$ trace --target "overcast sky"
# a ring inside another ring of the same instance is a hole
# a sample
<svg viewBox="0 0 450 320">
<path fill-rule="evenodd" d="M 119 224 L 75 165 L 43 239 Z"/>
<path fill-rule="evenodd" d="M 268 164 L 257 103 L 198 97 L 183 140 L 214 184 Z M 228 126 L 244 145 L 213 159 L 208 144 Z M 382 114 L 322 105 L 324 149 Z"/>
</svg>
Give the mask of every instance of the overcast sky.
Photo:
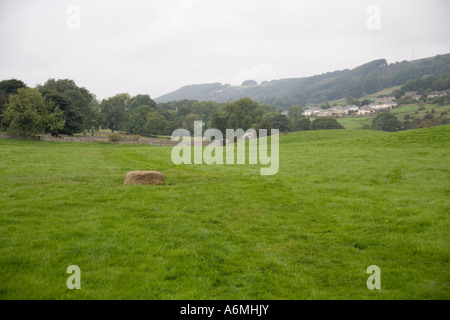
<svg viewBox="0 0 450 320">
<path fill-rule="evenodd" d="M 155 98 L 185 85 L 216 82 L 238 85 L 248 79 L 259 81 L 308 76 L 336 70 L 349 69 L 376 59 L 385 58 L 390 63 L 407 60 L 418 59 L 450 52 L 450 0 L 356 0 L 352 1 L 322 0 L 202 0 L 128 1 L 0 0 L 0 80 L 15 78 L 22 80 L 31 87 L 44 83 L 48 78 L 63 79 L 68 78 L 85 87 L 101 99 L 125 92 L 134 95 L 141 93 Z"/>
</svg>

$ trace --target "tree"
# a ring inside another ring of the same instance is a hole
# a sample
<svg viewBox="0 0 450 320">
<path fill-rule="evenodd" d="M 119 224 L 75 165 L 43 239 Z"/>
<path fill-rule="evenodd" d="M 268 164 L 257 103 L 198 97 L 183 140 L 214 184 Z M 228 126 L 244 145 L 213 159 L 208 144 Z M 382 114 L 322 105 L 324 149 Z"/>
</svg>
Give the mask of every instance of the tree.
<svg viewBox="0 0 450 320">
<path fill-rule="evenodd" d="M 277 114 L 277 115 L 271 118 L 270 120 L 272 128 L 278 129 L 281 132 L 289 132 L 291 128 L 291 123 L 288 117 L 284 115 L 280 114 Z"/>
<path fill-rule="evenodd" d="M 224 109 L 227 114 L 228 121 L 227 125 L 229 129 L 237 129 L 239 128 L 245 131 L 251 128 L 255 121 L 257 117 L 256 112 L 259 104 L 249 98 L 242 98 L 234 102 L 230 102 L 224 105 Z"/>
<path fill-rule="evenodd" d="M 139 94 L 133 97 L 132 97 L 129 103 L 128 109 L 127 111 L 131 113 L 135 109 L 143 105 L 150 107 L 154 112 L 156 109 L 156 103 L 151 99 L 149 95 L 143 94 Z"/>
<path fill-rule="evenodd" d="M 311 120 L 308 118 L 304 117 L 304 118 L 299 119 L 293 123 L 293 130 L 296 131 L 304 131 L 311 130 Z"/>
<path fill-rule="evenodd" d="M 83 120 L 83 116 L 81 110 L 77 109 L 74 105 L 70 98 L 63 93 L 55 90 L 47 91 L 45 92 L 44 97 L 47 103 L 53 105 L 63 112 L 65 120 L 65 124 L 63 128 L 61 128 L 60 132 L 54 134 L 62 133 L 65 134 L 72 135 L 76 133 L 82 132 L 85 127 Z"/>
<path fill-rule="evenodd" d="M 295 121 L 301 118 L 304 111 L 304 108 L 298 105 L 294 105 L 296 106 L 292 106 L 289 110 L 289 117 L 294 121 Z"/>
<path fill-rule="evenodd" d="M 260 123 L 256 125 L 254 129 L 256 130 L 258 138 L 259 136 L 259 130 L 262 129 L 266 129 L 267 131 L 267 135 L 270 135 L 272 127 L 270 121 L 267 119 L 263 119 Z"/>
<path fill-rule="evenodd" d="M 48 79 L 44 85 L 38 85 L 37 88 L 43 95 L 47 102 L 53 102 L 64 114 L 66 121 L 64 128 L 60 130 L 60 133 L 68 134 L 70 135 L 81 132 L 84 132 L 96 125 L 92 120 L 96 118 L 96 113 L 93 107 L 93 103 L 96 97 L 85 88 L 77 86 L 73 80 L 67 79 L 61 79 L 57 80 L 53 79 Z"/>
<path fill-rule="evenodd" d="M 107 99 L 102 100 L 100 105 L 101 111 L 104 114 L 107 127 L 113 132 L 116 130 L 126 130 L 127 123 L 128 117 L 127 111 L 127 107 L 130 101 L 130 96 L 125 93 L 121 93 Z"/>
<path fill-rule="evenodd" d="M 48 104 L 49 112 L 46 122 L 46 133 L 50 133 L 53 136 L 57 137 L 60 131 L 64 128 L 66 120 L 64 113 L 59 109 L 59 107 L 52 104 Z"/>
<path fill-rule="evenodd" d="M 65 119 L 60 109 L 52 104 L 47 104 L 39 91 L 31 88 L 21 88 L 17 90 L 17 94 L 12 95 L 4 113 L 5 121 L 9 125 L 8 130 L 8 134 L 15 136 L 22 136 L 33 137 L 48 132 L 54 133 L 64 127 Z"/>
<path fill-rule="evenodd" d="M 216 110 L 215 112 L 214 110 L 211 116 L 211 127 L 216 129 L 222 132 L 222 133 L 225 137 L 226 129 L 227 129 L 228 117 L 227 113 L 223 110 Z"/>
<path fill-rule="evenodd" d="M 320 130 L 339 129 L 345 129 L 337 120 L 331 117 L 317 117 L 311 124 L 312 131 L 313 130 Z"/>
<path fill-rule="evenodd" d="M 182 121 L 182 126 L 183 128 L 188 130 L 191 134 L 192 136 L 194 133 L 194 122 L 196 121 L 200 121 L 202 120 L 200 116 L 196 114 L 191 113 L 187 115 L 186 115 Z"/>
<path fill-rule="evenodd" d="M 154 110 L 151 106 L 147 105 L 142 105 L 133 109 L 131 112 L 129 116 L 128 127 L 127 131 L 131 133 L 144 135 L 145 131 L 145 127 L 147 119 L 147 115 L 151 112 L 154 112 Z"/>
<path fill-rule="evenodd" d="M 167 122 L 164 117 L 156 112 L 151 112 L 147 114 L 145 126 L 143 131 L 144 135 L 150 136 L 154 136 L 154 137 L 161 134 L 165 129 Z"/>
<path fill-rule="evenodd" d="M 9 97 L 13 94 L 17 93 L 17 90 L 21 88 L 25 88 L 26 86 L 24 82 L 20 80 L 15 79 L 11 79 L 9 80 L 5 80 L 0 82 L 0 129 L 4 129 L 5 124 L 3 120 L 3 114 L 9 101 Z"/>
<path fill-rule="evenodd" d="M 373 129 L 378 130 L 391 132 L 399 130 L 401 127 L 401 123 L 398 118 L 394 115 L 390 113 L 386 112 L 383 112 L 379 114 L 373 119 L 372 124 Z"/>
</svg>

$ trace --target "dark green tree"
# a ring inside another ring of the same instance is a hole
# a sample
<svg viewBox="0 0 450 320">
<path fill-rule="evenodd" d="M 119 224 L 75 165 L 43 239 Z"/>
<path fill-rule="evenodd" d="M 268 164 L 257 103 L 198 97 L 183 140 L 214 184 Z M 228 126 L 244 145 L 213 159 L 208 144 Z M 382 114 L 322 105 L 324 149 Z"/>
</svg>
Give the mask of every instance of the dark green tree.
<svg viewBox="0 0 450 320">
<path fill-rule="evenodd" d="M 15 79 L 11 79 L 9 80 L 5 80 L 0 82 L 0 129 L 4 131 L 4 126 L 5 124 L 3 120 L 3 114 L 6 107 L 9 101 L 9 97 L 13 94 L 17 93 L 18 88 L 24 88 L 27 86 L 26 85 L 23 81 Z"/>
<path fill-rule="evenodd" d="M 41 135 L 48 132 L 54 133 L 64 127 L 65 120 L 63 114 L 60 109 L 52 104 L 46 104 L 46 102 L 38 90 L 30 88 L 19 88 L 16 94 L 12 95 L 4 113 L 5 122 L 9 125 L 7 133 L 13 136 L 19 136 L 32 137 Z"/>
<path fill-rule="evenodd" d="M 302 118 L 302 113 L 304 112 L 304 108 L 298 105 L 294 105 L 296 106 L 292 106 L 289 110 L 288 116 L 294 121 L 298 120 L 298 119 Z"/>
<path fill-rule="evenodd" d="M 147 114 L 146 121 L 143 132 L 143 135 L 157 137 L 155 136 L 160 135 L 164 132 L 167 122 L 164 117 L 156 112 L 151 112 Z"/>
<path fill-rule="evenodd" d="M 138 107 L 131 110 L 129 117 L 128 126 L 128 127 L 127 131 L 131 133 L 144 135 L 145 133 L 145 127 L 147 119 L 147 115 L 151 112 L 154 112 L 154 108 L 148 105 L 142 105 Z"/>
<path fill-rule="evenodd" d="M 335 118 L 329 117 L 317 117 L 311 124 L 312 131 L 313 130 L 320 130 L 339 129 L 345 129 Z"/>
<path fill-rule="evenodd" d="M 130 97 L 127 93 L 122 93 L 106 99 L 102 100 L 100 107 L 101 111 L 104 115 L 107 127 L 113 132 L 119 130 L 127 130 L 128 120 L 127 107 L 130 101 Z"/>
<path fill-rule="evenodd" d="M 135 109 L 143 105 L 150 107 L 155 112 L 157 104 L 151 99 L 149 95 L 145 94 L 139 94 L 133 97 L 132 97 L 129 103 L 127 110 L 130 113 L 132 113 L 134 109 Z"/>
<path fill-rule="evenodd" d="M 73 80 L 67 79 L 61 79 L 57 80 L 53 79 L 49 79 L 42 85 L 38 85 L 37 88 L 42 94 L 46 101 L 51 102 L 63 112 L 66 120 L 64 128 L 60 130 L 60 133 L 68 134 L 70 135 L 81 132 L 85 132 L 91 129 L 95 124 L 92 120 L 96 118 L 95 110 L 93 108 L 93 103 L 95 100 L 95 96 L 85 88 L 77 86 Z"/>
<path fill-rule="evenodd" d="M 234 102 L 230 102 L 224 105 L 224 109 L 227 114 L 228 121 L 227 125 L 229 129 L 243 129 L 244 131 L 250 129 L 255 122 L 257 114 L 256 113 L 259 104 L 249 98 L 242 98 Z"/>
<path fill-rule="evenodd" d="M 291 123 L 290 119 L 286 116 L 281 114 L 277 114 L 277 115 L 271 118 L 270 120 L 272 128 L 277 129 L 281 132 L 285 133 L 291 131 Z"/>
<path fill-rule="evenodd" d="M 382 112 L 375 117 L 372 122 L 372 127 L 374 130 L 378 130 L 392 132 L 396 131 L 400 129 L 402 125 L 398 118 L 394 115 L 390 113 L 386 112 Z"/>
<path fill-rule="evenodd" d="M 266 129 L 267 131 L 267 135 L 270 135 L 271 133 L 272 126 L 270 121 L 267 119 L 263 119 L 261 122 L 256 125 L 254 129 L 256 130 L 258 138 L 260 135 L 259 129 Z"/>
<path fill-rule="evenodd" d="M 299 119 L 293 123 L 293 130 L 296 131 L 304 131 L 311 130 L 311 120 L 308 118 L 304 117 L 304 118 Z"/>
</svg>

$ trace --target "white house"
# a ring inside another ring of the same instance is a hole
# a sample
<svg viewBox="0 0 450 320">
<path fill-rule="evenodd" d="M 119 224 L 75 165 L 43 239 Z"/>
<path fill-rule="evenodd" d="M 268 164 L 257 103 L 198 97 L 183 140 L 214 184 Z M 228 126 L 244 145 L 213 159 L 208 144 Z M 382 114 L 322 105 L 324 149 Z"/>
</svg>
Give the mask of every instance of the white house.
<svg viewBox="0 0 450 320">
<path fill-rule="evenodd" d="M 333 107 L 329 109 L 332 113 L 332 114 L 336 115 L 341 116 L 345 114 L 345 109 L 341 106 L 333 106 Z"/>
<path fill-rule="evenodd" d="M 309 116 L 316 115 L 321 114 L 319 113 L 323 112 L 323 109 L 318 107 L 311 107 L 307 109 L 302 113 L 305 116 Z"/>
<path fill-rule="evenodd" d="M 433 91 L 435 92 L 431 92 L 428 96 L 428 98 L 432 98 L 444 96 L 446 95 L 446 92 L 444 91 Z"/>
<path fill-rule="evenodd" d="M 388 110 L 396 108 L 398 104 L 394 102 L 386 102 L 381 104 L 381 109 L 386 110 L 386 109 Z"/>
<path fill-rule="evenodd" d="M 367 105 L 362 107 L 358 110 L 358 115 L 364 115 L 373 113 L 375 111 L 369 106 L 371 105 Z"/>
<path fill-rule="evenodd" d="M 345 114 L 349 114 L 351 112 L 357 112 L 359 111 L 359 107 L 355 105 L 348 105 L 344 107 Z"/>
<path fill-rule="evenodd" d="M 333 111 L 330 109 L 326 109 L 324 110 L 318 114 L 317 115 L 317 116 L 322 117 L 331 116 L 333 115 Z"/>
</svg>

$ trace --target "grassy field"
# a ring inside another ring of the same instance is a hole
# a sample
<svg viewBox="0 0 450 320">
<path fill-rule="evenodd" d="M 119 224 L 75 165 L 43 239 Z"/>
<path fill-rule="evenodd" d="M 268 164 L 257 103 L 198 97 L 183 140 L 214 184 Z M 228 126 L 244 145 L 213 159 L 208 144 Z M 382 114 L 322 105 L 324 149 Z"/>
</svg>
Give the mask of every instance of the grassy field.
<svg viewBox="0 0 450 320">
<path fill-rule="evenodd" d="M 441 112 L 450 112 L 450 105 L 440 106 L 436 104 L 424 104 L 422 110 L 419 110 L 419 104 L 412 104 L 410 105 L 403 105 L 390 111 L 392 113 L 397 116 L 400 121 L 404 121 L 406 115 L 410 115 L 410 119 L 418 118 L 416 119 L 422 119 L 427 113 L 431 113 L 434 108 L 434 116 L 440 116 Z M 350 116 L 338 118 L 337 117 L 337 121 L 341 124 L 347 129 L 354 130 L 358 129 L 362 129 L 366 125 L 371 127 L 373 118 L 377 115 L 370 115 L 366 116 Z"/>
<path fill-rule="evenodd" d="M 143 145 L 117 145 L 105 143 L 70 143 L 0 140 L 0 175 L 2 182 L 0 193 L 0 299 L 449 299 L 450 133 L 450 125 L 392 133 L 358 130 L 309 131 L 280 136 L 280 169 L 276 176 L 260 176 L 260 165 L 173 165 L 170 156 L 172 148 Z M 125 173 L 135 170 L 159 170 L 165 175 L 165 184 L 158 186 L 122 186 Z M 77 264 L 81 270 L 81 290 L 68 290 L 66 268 Z M 369 290 L 365 284 L 370 275 L 365 271 L 372 264 L 381 268 L 381 290 Z"/>
<path fill-rule="evenodd" d="M 394 91 L 401 88 L 401 86 L 394 86 L 392 87 L 383 89 L 375 93 L 363 96 L 358 99 L 361 100 L 368 99 L 370 100 L 374 100 L 379 96 L 389 96 Z M 329 104 L 333 106 L 333 105 L 338 104 L 344 105 L 347 104 L 347 99 L 343 98 L 341 99 L 340 99 L 329 101 Z"/>
</svg>

